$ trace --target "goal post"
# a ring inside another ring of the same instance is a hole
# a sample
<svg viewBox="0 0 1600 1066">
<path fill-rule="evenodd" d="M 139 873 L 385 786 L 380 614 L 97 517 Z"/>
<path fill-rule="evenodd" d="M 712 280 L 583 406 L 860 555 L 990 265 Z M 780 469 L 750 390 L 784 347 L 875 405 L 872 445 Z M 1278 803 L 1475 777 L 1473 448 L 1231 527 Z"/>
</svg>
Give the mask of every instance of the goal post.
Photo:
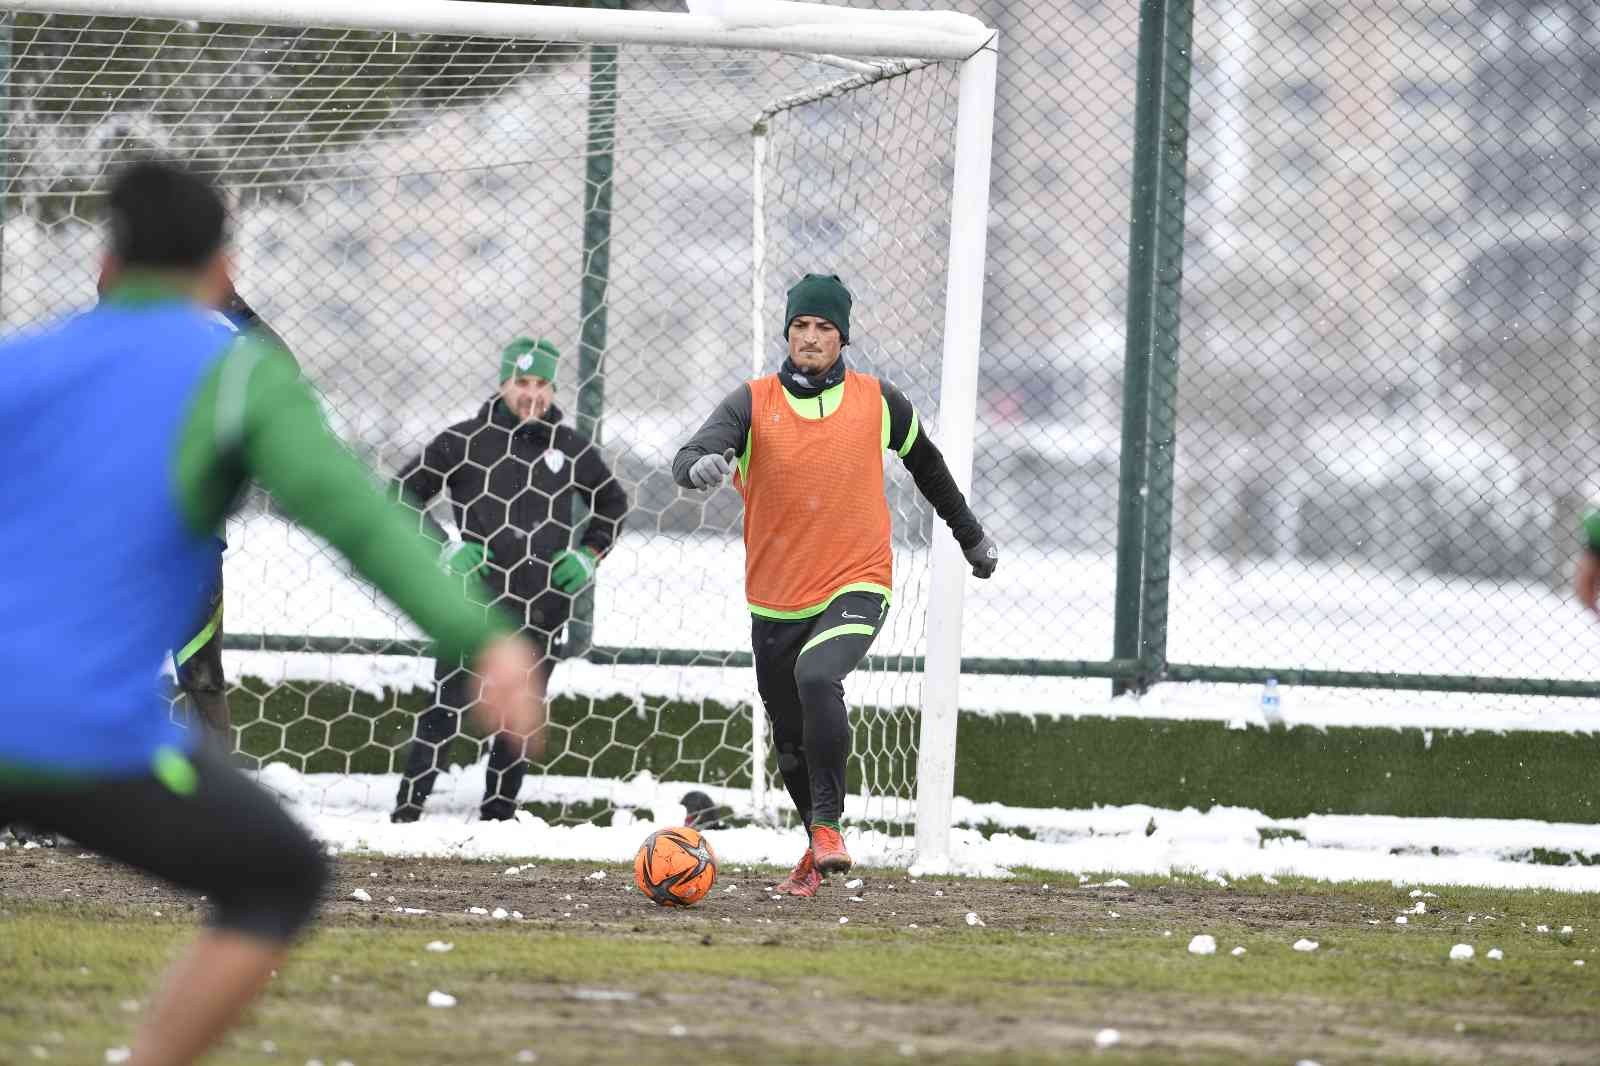
<svg viewBox="0 0 1600 1066">
<path fill-rule="evenodd" d="M 960 79 L 945 310 L 944 345 L 941 374 L 940 429 L 946 461 L 963 493 L 970 496 L 974 446 L 979 346 L 983 307 L 997 50 L 987 46 L 962 63 Z M 948 866 L 960 689 L 962 620 L 967 568 L 963 557 L 949 536 L 933 537 L 932 590 L 927 619 L 927 664 L 924 681 L 917 781 L 916 849 L 919 866 L 932 870 Z"/>
<path fill-rule="evenodd" d="M 240 289 L 289 342 L 326 398 L 331 422 L 387 474 L 483 399 L 488 345 L 523 331 L 551 331 L 563 340 L 562 389 L 605 400 L 603 453 L 633 497 L 634 513 L 600 574 L 593 650 L 555 675 L 575 710 L 558 721 L 555 765 L 532 774 L 549 802 L 608 810 L 655 803 L 641 781 L 721 786 L 716 798 L 760 819 L 785 806 L 750 675 L 736 533 L 727 495 L 706 501 L 662 485 L 671 452 L 732 380 L 772 372 L 780 358 L 782 290 L 804 271 L 837 268 L 857 294 L 857 363 L 902 385 L 937 439 L 957 484 L 970 493 L 997 53 L 997 35 L 972 17 L 946 12 L 883 12 L 804 3 L 696 0 L 688 13 L 417 0 L 332 4 L 317 0 L 24 0 L 6 5 L 19 28 L 5 73 L 7 162 L 0 312 L 8 329 L 87 302 L 81 259 L 97 245 L 92 201 L 119 152 L 143 146 L 191 159 L 239 196 Z M 414 631 L 380 598 L 360 592 L 314 540 L 284 529 L 267 508 L 229 538 L 230 668 L 278 685 L 234 717 L 246 750 L 310 774 L 395 771 L 410 721 L 393 706 L 358 725 L 354 690 L 432 682 Z M 892 463 L 890 489 L 898 536 L 893 620 L 847 693 L 857 719 L 850 820 L 915 832 L 915 858 L 932 869 L 949 863 L 965 565 L 957 546 Z M 597 210 L 591 118 L 603 70 L 617 167 L 605 169 L 603 241 L 579 224 Z M 664 386 L 653 352 L 695 387 Z M 574 413 L 593 424 L 603 413 L 581 398 Z M 583 329 L 598 310 L 606 333 Z"/>
</svg>

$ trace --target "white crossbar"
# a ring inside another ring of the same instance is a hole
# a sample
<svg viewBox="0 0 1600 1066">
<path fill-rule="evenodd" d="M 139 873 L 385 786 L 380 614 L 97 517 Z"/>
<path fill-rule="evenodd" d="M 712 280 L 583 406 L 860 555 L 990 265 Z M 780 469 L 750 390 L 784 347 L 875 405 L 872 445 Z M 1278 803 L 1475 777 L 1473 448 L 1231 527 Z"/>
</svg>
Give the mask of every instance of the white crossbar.
<svg viewBox="0 0 1600 1066">
<path fill-rule="evenodd" d="M 625 11 L 436 0 L 230 0 L 7 0 L 3 9 L 21 12 L 160 18 L 289 26 L 503 37 L 570 42 L 714 47 L 852 56 L 964 60 L 980 49 L 993 33 L 976 20 L 948 12 L 872 12 L 817 4 L 744 2 L 725 17 L 700 14 Z"/>
</svg>

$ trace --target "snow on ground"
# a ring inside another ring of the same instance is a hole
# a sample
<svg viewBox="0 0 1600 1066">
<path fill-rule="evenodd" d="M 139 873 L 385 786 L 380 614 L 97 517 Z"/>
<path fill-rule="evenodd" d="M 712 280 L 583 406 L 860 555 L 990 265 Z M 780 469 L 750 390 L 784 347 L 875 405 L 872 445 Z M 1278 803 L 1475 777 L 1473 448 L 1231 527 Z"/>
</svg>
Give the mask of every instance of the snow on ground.
<svg viewBox="0 0 1600 1066">
<path fill-rule="evenodd" d="M 1139 806 L 1040 811 L 957 800 L 953 813 L 957 822 L 1031 828 L 1034 840 L 1000 830 L 986 836 L 971 828 L 954 829 L 949 862 L 912 865 L 913 872 L 1000 876 L 1019 866 L 1076 873 L 1192 875 L 1211 879 L 1300 876 L 1324 880 L 1600 891 L 1600 866 L 1551 866 L 1518 861 L 1533 848 L 1600 856 L 1600 827 L 1516 821 L 1318 815 L 1278 820 L 1238 807 L 1175 811 Z M 330 848 L 406 856 L 448 856 L 477 859 L 560 859 L 626 863 L 649 830 L 683 822 L 682 794 L 695 787 L 746 815 L 748 792 L 680 782 L 659 782 L 644 774 L 630 782 L 597 782 L 580 779 L 529 780 L 521 799 L 608 798 L 619 810 L 611 825 L 554 826 L 525 814 L 513 823 L 480 823 L 474 814 L 483 788 L 483 765 L 444 773 L 421 823 L 395 826 L 386 821 L 399 775 L 301 774 L 282 764 L 272 764 L 260 776 Z M 724 863 L 790 865 L 804 844 L 797 830 L 754 825 L 711 832 L 714 847 Z M 914 861 L 908 839 L 871 831 L 850 832 L 851 854 L 862 864 L 904 866 Z M 867 801 L 853 796 L 846 816 L 861 810 Z M 635 819 L 636 809 L 649 809 L 652 819 Z"/>
<path fill-rule="evenodd" d="M 1600 677 L 1600 629 L 1567 597 L 1549 589 L 1392 575 L 1343 567 L 1255 564 L 1243 572 L 1181 559 L 1175 564 L 1170 656 L 1174 661 L 1281 667 L 1308 666 L 1585 679 Z M 628 534 L 606 560 L 597 592 L 596 644 L 740 652 L 748 650 L 748 619 L 742 608 L 743 547 L 736 539 Z M 274 518 L 258 515 L 229 523 L 227 615 L 230 632 L 415 638 L 418 634 L 387 601 L 356 581 L 311 537 Z M 1113 580 L 1108 559 L 1022 549 L 990 581 L 969 583 L 963 647 L 967 656 L 1103 659 L 1110 653 Z M 1283 688 L 1282 718 L 1293 725 L 1600 732 L 1600 700 Z M 1258 687 L 1231 685 L 1166 685 L 1141 698 L 1112 700 L 1105 680 L 970 675 L 963 678 L 960 704 L 965 711 L 1059 716 L 1112 715 L 1260 723 Z M 742 669 L 602 666 L 571 662 L 557 672 L 553 692 L 603 698 L 621 693 L 738 704 L 753 696 L 753 677 Z M 431 685 L 432 660 L 407 657 L 230 652 L 224 658 L 231 677 L 337 681 L 370 691 Z M 923 553 L 898 550 L 895 604 L 874 652 L 915 654 L 920 647 L 927 594 Z M 857 673 L 847 690 L 855 705 L 918 705 L 921 680 L 913 675 Z"/>
<path fill-rule="evenodd" d="M 1600 827 L 1501 821 L 1321 816 L 1276 821 L 1250 810 L 1170 811 L 1132 806 L 1081 811 L 1008 808 L 956 799 L 957 824 L 1002 827 L 989 835 L 956 829 L 946 869 L 993 877 L 1021 864 L 1051 870 L 1140 874 L 1196 873 L 1221 879 L 1263 875 L 1600 891 L 1600 867 L 1535 865 L 1524 861 L 1532 849 L 1600 856 Z M 1173 659 L 1183 661 L 1587 678 L 1600 675 L 1600 632 L 1565 598 L 1547 589 L 1391 578 L 1329 568 L 1317 575 L 1298 565 L 1233 572 L 1213 566 L 1174 572 Z M 606 803 L 620 812 L 612 825 L 551 826 L 534 819 L 499 825 L 475 821 L 483 770 L 469 767 L 443 776 L 422 824 L 392 827 L 385 818 L 398 783 L 394 775 L 306 775 L 272 764 L 261 775 L 331 847 L 396 854 L 627 861 L 649 826 L 630 812 L 647 809 L 660 824 L 678 824 L 682 793 L 696 786 L 740 814 L 751 814 L 749 791 L 659 782 L 644 773 L 628 781 L 530 776 L 523 800 Z M 736 540 L 628 535 L 608 559 L 597 595 L 597 644 L 743 651 L 749 635 L 741 601 L 742 549 Z M 313 539 L 275 519 L 258 516 L 229 524 L 228 621 L 230 632 L 415 637 L 390 604 L 354 580 Z M 964 651 L 971 656 L 1103 659 L 1110 646 L 1111 575 L 1104 559 L 1020 551 L 993 580 L 969 588 Z M 1600 730 L 1600 701 L 1283 688 L 1282 717 L 1289 724 L 1586 732 Z M 1139 699 L 1110 699 L 1104 680 L 966 676 L 959 700 L 964 711 L 1062 716 L 1095 715 L 1217 720 L 1243 728 L 1262 723 L 1254 686 L 1167 685 Z M 604 698 L 618 694 L 741 705 L 754 696 L 748 669 L 601 666 L 575 661 L 557 671 L 552 693 Z M 229 652 L 230 676 L 338 681 L 371 691 L 429 686 L 432 660 L 400 657 Z M 895 608 L 875 652 L 916 652 L 926 602 L 925 563 L 915 552 L 899 552 Z M 789 865 L 796 855 L 797 833 L 758 825 L 714 833 L 724 861 Z M 918 704 L 920 679 L 916 675 L 857 674 L 847 690 L 854 706 Z M 865 864 L 905 865 L 915 860 L 906 837 L 852 833 L 852 851 Z M 846 815 L 858 820 L 908 809 L 904 801 L 851 797 Z"/>
</svg>

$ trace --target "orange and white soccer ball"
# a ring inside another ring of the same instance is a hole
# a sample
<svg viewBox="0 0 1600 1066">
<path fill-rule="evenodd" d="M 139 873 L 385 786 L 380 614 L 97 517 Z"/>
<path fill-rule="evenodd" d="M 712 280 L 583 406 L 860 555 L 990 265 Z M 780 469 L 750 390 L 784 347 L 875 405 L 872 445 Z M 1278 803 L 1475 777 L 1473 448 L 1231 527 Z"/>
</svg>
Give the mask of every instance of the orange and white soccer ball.
<svg viewBox="0 0 1600 1066">
<path fill-rule="evenodd" d="M 660 906 L 689 906 L 702 899 L 714 886 L 717 870 L 716 857 L 707 839 L 697 830 L 687 827 L 674 827 L 655 831 L 648 836 L 637 853 L 634 866 L 636 884 L 645 895 Z"/>
</svg>

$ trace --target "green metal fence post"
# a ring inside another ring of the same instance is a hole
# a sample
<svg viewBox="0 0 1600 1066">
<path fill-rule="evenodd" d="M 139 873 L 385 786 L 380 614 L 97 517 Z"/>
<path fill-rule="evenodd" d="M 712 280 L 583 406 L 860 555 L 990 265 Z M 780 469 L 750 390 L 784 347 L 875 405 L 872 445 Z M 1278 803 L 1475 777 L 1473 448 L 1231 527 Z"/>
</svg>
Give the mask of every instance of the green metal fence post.
<svg viewBox="0 0 1600 1066">
<path fill-rule="evenodd" d="M 1186 191 L 1186 169 L 1190 111 L 1193 0 L 1166 0 L 1158 93 L 1157 146 L 1157 176 L 1154 185 L 1155 242 L 1151 266 L 1151 322 L 1146 463 L 1144 570 L 1141 592 L 1139 657 L 1145 664 L 1147 678 L 1161 679 L 1167 667 L 1167 635 L 1179 362 L 1179 343 Z"/>
<path fill-rule="evenodd" d="M 1148 500 L 1147 448 L 1150 406 L 1149 391 L 1154 323 L 1158 196 L 1164 47 L 1167 0 L 1141 0 L 1135 118 L 1135 143 L 1132 171 L 1130 242 L 1118 514 L 1118 530 L 1113 659 L 1141 661 L 1138 675 L 1113 681 L 1113 695 L 1148 686 L 1142 663 L 1142 622 Z"/>
<path fill-rule="evenodd" d="M 583 223 L 583 255 L 580 300 L 579 387 L 577 403 L 577 429 L 597 447 L 602 443 L 604 396 L 603 362 L 607 339 L 607 300 L 614 163 L 618 49 L 615 45 L 591 45 Z M 585 654 L 593 644 L 594 594 L 592 586 L 578 596 L 569 626 L 566 653 L 569 658 Z M 619 8 L 621 0 L 594 0 L 595 8 Z M 589 516 L 586 509 L 574 519 L 580 523 Z"/>
</svg>

